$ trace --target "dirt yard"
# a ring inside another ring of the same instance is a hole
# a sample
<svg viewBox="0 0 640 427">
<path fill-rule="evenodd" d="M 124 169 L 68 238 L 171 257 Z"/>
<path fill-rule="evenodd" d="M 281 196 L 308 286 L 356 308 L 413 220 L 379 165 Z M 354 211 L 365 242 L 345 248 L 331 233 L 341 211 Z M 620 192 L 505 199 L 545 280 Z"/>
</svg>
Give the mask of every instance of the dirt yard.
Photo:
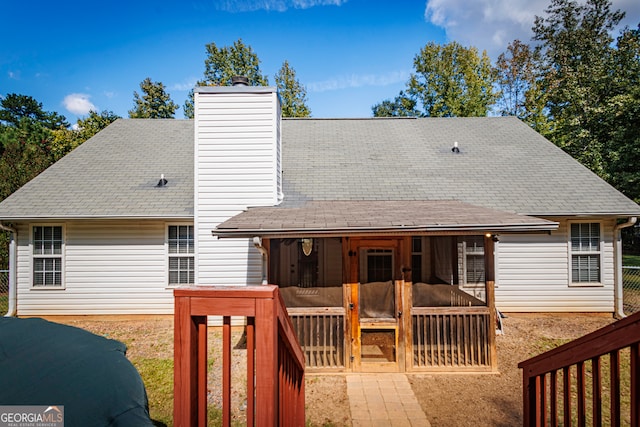
<svg viewBox="0 0 640 427">
<path fill-rule="evenodd" d="M 472 375 L 441 374 L 437 375 L 415 374 L 408 375 L 414 391 L 432 426 L 513 426 L 522 424 L 522 410 L 521 373 L 517 367 L 519 362 L 612 322 L 609 316 L 575 315 L 510 315 L 504 320 L 505 334 L 497 337 L 499 364 L 499 372 L 495 374 Z M 173 353 L 173 328 L 171 319 L 151 320 L 75 320 L 58 321 L 87 329 L 97 334 L 122 341 L 128 346 L 128 356 L 136 366 L 147 366 L 149 360 L 171 360 Z M 306 388 L 306 413 L 309 426 L 347 426 L 351 424 L 344 375 L 307 375 Z M 170 425 L 171 413 L 171 388 L 158 387 L 156 383 L 171 383 L 172 379 L 170 370 L 160 378 L 153 370 L 141 372 L 148 389 L 152 418 L 160 420 L 159 425 Z M 210 359 L 209 402 L 213 407 L 220 406 L 220 372 L 221 360 L 219 356 L 220 332 L 212 331 L 209 335 Z M 242 423 L 246 380 L 243 363 L 236 361 L 232 368 L 235 387 L 232 398 L 232 407 L 235 421 Z M 245 357 L 241 330 L 233 333 L 234 345 L 233 360 L 241 360 Z"/>
<path fill-rule="evenodd" d="M 517 367 L 519 362 L 553 348 L 562 343 L 589 333 L 614 321 L 610 316 L 573 315 L 510 315 L 504 320 L 505 334 L 497 337 L 498 373 L 485 375 L 409 375 L 414 392 L 433 427 L 446 426 L 481 426 L 502 427 L 522 425 L 522 373 Z"/>
</svg>

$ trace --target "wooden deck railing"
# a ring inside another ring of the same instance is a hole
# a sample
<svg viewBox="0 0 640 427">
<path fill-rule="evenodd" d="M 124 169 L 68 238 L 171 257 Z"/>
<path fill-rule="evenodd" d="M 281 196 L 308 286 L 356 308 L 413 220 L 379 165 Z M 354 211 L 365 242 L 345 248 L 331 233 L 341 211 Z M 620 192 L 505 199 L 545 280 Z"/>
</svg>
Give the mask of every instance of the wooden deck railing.
<svg viewBox="0 0 640 427">
<path fill-rule="evenodd" d="M 231 426 L 231 316 L 246 317 L 247 353 L 247 426 L 305 426 L 304 366 L 304 357 L 276 285 L 240 287 L 209 287 L 201 286 L 175 289 L 174 294 L 175 302 L 174 321 L 174 426 L 207 426 L 207 316 L 223 316 L 223 373 L 222 377 L 223 405 L 223 426 Z"/>
<path fill-rule="evenodd" d="M 495 356 L 492 351 L 491 340 L 491 334 L 495 333 L 491 320 L 490 310 L 486 307 L 411 307 L 412 325 L 412 370 L 442 371 L 459 370 L 493 370 L 495 363 Z"/>
<path fill-rule="evenodd" d="M 311 371 L 316 370 L 324 372 L 331 371 L 343 371 L 345 367 L 345 309 L 341 307 L 323 307 L 319 308 L 289 308 L 288 311 L 299 342 L 305 355 L 307 366 Z"/>
<path fill-rule="evenodd" d="M 584 426 L 588 423 L 594 426 L 609 425 L 614 427 L 622 425 L 640 426 L 640 313 L 636 313 L 590 334 L 520 363 L 519 367 L 523 369 L 523 406 L 524 426 L 544 426 L 573 425 Z M 606 406 L 610 407 L 607 412 L 602 409 Z M 608 369 L 602 368 L 608 365 Z"/>
</svg>

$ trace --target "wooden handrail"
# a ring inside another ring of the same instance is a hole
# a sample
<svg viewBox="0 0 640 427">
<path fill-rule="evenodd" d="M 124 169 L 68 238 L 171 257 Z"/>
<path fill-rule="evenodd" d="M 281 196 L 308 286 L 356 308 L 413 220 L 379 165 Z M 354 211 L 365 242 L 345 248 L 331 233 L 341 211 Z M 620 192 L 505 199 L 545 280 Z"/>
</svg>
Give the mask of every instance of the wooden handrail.
<svg viewBox="0 0 640 427">
<path fill-rule="evenodd" d="M 630 398 L 631 408 L 630 417 L 632 426 L 640 426 L 640 381 L 638 375 L 640 364 L 640 312 L 632 315 L 549 351 L 522 362 L 517 366 L 523 370 L 523 404 L 524 426 L 547 425 L 549 416 L 551 425 L 557 425 L 557 404 L 556 375 L 560 370 L 564 379 L 563 390 L 571 390 L 570 379 L 570 369 L 575 365 L 577 380 L 577 410 L 578 424 L 583 425 L 585 417 L 585 362 L 591 361 L 593 384 L 592 402 L 594 425 L 601 425 L 602 387 L 600 369 L 600 357 L 607 355 L 611 357 L 610 370 L 611 382 L 607 385 L 611 393 L 611 425 L 615 426 L 620 424 L 620 380 L 619 351 L 629 348 L 631 353 L 630 362 Z M 565 395 L 563 408 L 566 422 L 571 411 L 570 399 Z M 547 413 L 549 403 L 551 414 Z"/>
<path fill-rule="evenodd" d="M 284 344 L 292 355 L 294 363 L 296 363 L 298 368 L 304 371 L 305 365 L 305 361 L 304 354 L 300 346 L 289 315 L 281 295 L 278 290 L 278 286 L 275 286 L 277 298 L 279 299 L 278 310 L 278 317 L 279 325 Z"/>
<path fill-rule="evenodd" d="M 247 324 L 247 426 L 257 425 L 270 427 L 278 425 L 305 426 L 304 395 L 304 357 L 277 286 L 226 287 L 197 286 L 175 289 L 174 332 L 174 426 L 204 426 L 207 422 L 207 316 L 223 316 L 223 372 L 222 376 L 223 416 L 223 426 L 229 426 L 231 422 L 231 316 L 245 317 Z"/>
</svg>

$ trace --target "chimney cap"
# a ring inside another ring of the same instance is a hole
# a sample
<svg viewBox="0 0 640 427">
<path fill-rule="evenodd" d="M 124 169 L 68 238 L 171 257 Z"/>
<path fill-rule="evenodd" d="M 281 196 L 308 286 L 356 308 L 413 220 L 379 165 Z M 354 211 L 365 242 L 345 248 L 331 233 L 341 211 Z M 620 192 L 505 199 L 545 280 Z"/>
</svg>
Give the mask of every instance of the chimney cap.
<svg viewBox="0 0 640 427">
<path fill-rule="evenodd" d="M 248 77 L 244 76 L 233 76 L 231 79 L 232 86 L 249 86 L 249 81 Z"/>
</svg>

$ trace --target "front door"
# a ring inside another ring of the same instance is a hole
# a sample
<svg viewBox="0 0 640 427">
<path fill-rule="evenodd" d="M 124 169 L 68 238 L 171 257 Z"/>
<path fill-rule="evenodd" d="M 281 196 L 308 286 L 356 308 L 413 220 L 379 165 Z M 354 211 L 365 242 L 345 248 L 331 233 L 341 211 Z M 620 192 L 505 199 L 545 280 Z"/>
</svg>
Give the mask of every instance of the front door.
<svg viewBox="0 0 640 427">
<path fill-rule="evenodd" d="M 351 261 L 353 272 L 357 274 L 357 283 L 353 283 L 351 291 L 352 350 L 353 370 L 363 372 L 393 372 L 404 371 L 404 352 L 401 346 L 404 340 L 400 337 L 401 329 L 402 303 L 402 285 L 399 279 L 401 239 L 359 239 L 353 243 Z"/>
</svg>

